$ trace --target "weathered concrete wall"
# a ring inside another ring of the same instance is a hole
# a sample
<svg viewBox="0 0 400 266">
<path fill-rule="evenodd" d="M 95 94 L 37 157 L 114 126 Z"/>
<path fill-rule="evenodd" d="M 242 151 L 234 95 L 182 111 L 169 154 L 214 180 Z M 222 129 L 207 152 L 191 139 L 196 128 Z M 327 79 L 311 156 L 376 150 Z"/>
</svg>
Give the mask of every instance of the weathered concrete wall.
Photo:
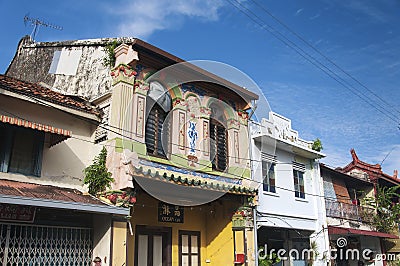
<svg viewBox="0 0 400 266">
<path fill-rule="evenodd" d="M 124 42 L 128 44 L 133 42 L 134 38 L 117 38 L 113 39 L 109 38 L 102 39 L 52 42 L 40 42 L 36 43 L 32 42 L 29 36 L 25 36 L 20 42 L 15 55 L 10 65 L 5 74 L 15 78 L 34 83 L 39 83 L 50 88 L 59 90 L 62 93 L 82 96 L 91 99 L 104 93 L 111 90 L 111 83 L 110 68 L 103 65 L 103 59 L 106 55 L 104 48 L 107 44 L 115 40 L 118 42 Z M 82 52 L 75 75 L 51 74 L 49 72 L 55 51 L 60 51 L 63 49 L 80 49 Z"/>
</svg>

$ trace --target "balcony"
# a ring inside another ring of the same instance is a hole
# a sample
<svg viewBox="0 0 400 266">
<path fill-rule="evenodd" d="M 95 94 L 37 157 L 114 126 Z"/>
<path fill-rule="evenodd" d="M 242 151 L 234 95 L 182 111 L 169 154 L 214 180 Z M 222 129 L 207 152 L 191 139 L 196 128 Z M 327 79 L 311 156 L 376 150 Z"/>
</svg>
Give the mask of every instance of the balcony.
<svg viewBox="0 0 400 266">
<path fill-rule="evenodd" d="M 328 217 L 340 218 L 350 220 L 362 222 L 367 223 L 371 223 L 373 218 L 374 209 L 362 206 L 355 205 L 353 204 L 349 204 L 337 201 L 329 200 L 325 199 L 326 212 Z"/>
</svg>

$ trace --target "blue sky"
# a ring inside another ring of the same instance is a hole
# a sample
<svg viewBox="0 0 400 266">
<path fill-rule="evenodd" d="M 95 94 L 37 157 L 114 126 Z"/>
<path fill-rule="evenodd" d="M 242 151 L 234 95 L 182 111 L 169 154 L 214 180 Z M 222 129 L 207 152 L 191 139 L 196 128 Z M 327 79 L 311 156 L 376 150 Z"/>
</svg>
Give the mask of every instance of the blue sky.
<svg viewBox="0 0 400 266">
<path fill-rule="evenodd" d="M 349 149 L 355 148 L 360 159 L 372 163 L 380 163 L 388 155 L 382 166 L 385 172 L 392 174 L 394 169 L 400 168 L 400 105 L 400 2 L 396 0 L 373 1 L 369 0 L 304 0 L 300 1 L 246 0 L 167 0 L 61 1 L 10 1 L 0 0 L 0 19 L 2 27 L 0 57 L 0 73 L 4 73 L 14 54 L 20 38 L 32 32 L 32 27 L 23 23 L 23 18 L 26 14 L 63 27 L 62 31 L 41 27 L 36 38 L 38 42 L 124 36 L 138 37 L 186 60 L 214 60 L 234 66 L 248 75 L 260 86 L 273 110 L 291 119 L 293 128 L 299 131 L 300 137 L 309 140 L 321 138 L 327 158 L 322 161 L 334 167 L 346 165 L 351 159 Z M 271 26 L 305 51 L 334 71 L 350 85 L 346 88 L 325 74 L 267 31 L 267 25 Z M 314 50 L 303 43 L 270 16 L 265 10 L 273 15 L 352 76 L 356 81 L 344 74 Z M 241 11 L 231 3 L 240 3 Z M 258 24 L 242 13 L 248 13 Z"/>
</svg>

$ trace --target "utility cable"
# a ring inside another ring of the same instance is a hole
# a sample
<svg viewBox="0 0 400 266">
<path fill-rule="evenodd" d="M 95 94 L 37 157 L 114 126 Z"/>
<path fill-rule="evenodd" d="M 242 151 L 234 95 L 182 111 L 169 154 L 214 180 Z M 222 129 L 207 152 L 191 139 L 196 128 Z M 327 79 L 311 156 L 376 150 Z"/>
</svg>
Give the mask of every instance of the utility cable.
<svg viewBox="0 0 400 266">
<path fill-rule="evenodd" d="M 276 21 L 286 29 L 298 38 L 309 47 L 320 55 L 347 76 L 364 88 L 373 95 L 388 106 L 400 114 L 400 111 L 381 97 L 352 75 L 337 64 L 331 59 L 325 55 L 318 49 L 305 39 L 299 34 L 297 33 L 281 20 L 275 16 L 262 5 L 255 0 L 249 0 L 252 2 Z"/>
<path fill-rule="evenodd" d="M 344 195 L 336 194 L 336 198 L 331 197 L 327 197 L 323 195 L 316 194 L 304 192 L 301 192 L 305 195 L 319 197 L 327 199 L 336 199 L 339 197 L 341 197 L 345 199 L 349 199 L 348 195 Z M 90 143 L 103 146 L 116 147 L 118 147 L 117 146 L 98 143 L 73 136 L 71 136 L 71 138 Z M 26 119 L 22 117 L 0 108 L 0 110 L 8 114 L 23 120 L 27 120 Z M 284 191 L 293 192 L 300 192 L 295 190 L 277 186 L 275 186 L 276 189 L 280 189 Z M 291 165 L 294 163 L 290 162 L 280 162 L 282 163 L 277 162 L 276 164 L 282 164 Z M 252 181 L 260 185 L 261 185 L 265 184 L 263 182 L 252 179 Z M 236 174 L 229 174 L 232 176 L 236 177 L 240 179 L 244 179 L 242 178 L 244 177 Z M 208 164 L 198 163 L 200 166 L 209 167 L 210 165 Z M 291 168 L 290 170 L 279 170 L 279 172 L 288 171 L 292 172 Z M 147 143 L 139 142 L 142 144 L 146 144 Z M 55 107 L 50 105 L 50 107 L 55 108 Z"/>
<path fill-rule="evenodd" d="M 393 121 L 398 125 L 398 117 L 389 112 L 385 109 L 379 104 L 375 103 L 375 105 L 369 101 L 373 101 L 364 94 L 350 84 L 334 72 L 301 48 L 290 40 L 288 38 L 271 26 L 267 24 L 258 16 L 250 10 L 237 0 L 227 0 L 228 2 L 254 22 L 258 25 L 264 30 L 266 30 L 272 34 L 276 38 L 290 48 L 307 61 L 322 71 L 331 78 L 333 79 L 372 107 Z M 254 17 L 244 11 L 245 9 L 254 16 Z M 240 5 L 244 10 L 239 7 Z M 377 104 L 380 108 L 376 107 Z M 237 4 L 235 6 L 234 2 Z M 254 18 L 255 16 L 258 20 Z M 382 108 L 383 110 L 379 109 Z"/>
</svg>

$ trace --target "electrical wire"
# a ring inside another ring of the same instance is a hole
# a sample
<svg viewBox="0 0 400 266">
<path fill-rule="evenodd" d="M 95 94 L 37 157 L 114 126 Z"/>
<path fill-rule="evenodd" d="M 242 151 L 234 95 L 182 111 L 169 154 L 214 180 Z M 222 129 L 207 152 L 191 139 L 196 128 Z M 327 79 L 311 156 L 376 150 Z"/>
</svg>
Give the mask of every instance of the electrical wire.
<svg viewBox="0 0 400 266">
<path fill-rule="evenodd" d="M 337 82 L 350 91 L 369 105 L 381 113 L 394 122 L 399 126 L 399 118 L 395 115 L 389 112 L 385 109 L 379 104 L 370 102 L 371 99 L 338 75 L 314 57 L 305 51 L 297 45 L 290 40 L 284 35 L 271 26 L 266 23 L 257 15 L 245 6 L 239 1 L 235 0 L 226 0 L 242 13 L 254 22 L 262 28 L 260 29 L 266 30 L 272 34 L 276 38 L 290 48 L 307 61 L 322 71 L 331 78 Z M 244 12 L 245 9 L 248 13 Z M 379 106 L 380 108 L 376 107 Z"/>
<path fill-rule="evenodd" d="M 377 98 L 395 111 L 400 114 L 400 110 L 399 110 L 385 100 L 352 75 L 341 67 L 331 59 L 324 54 L 299 34 L 297 33 L 281 20 L 275 16 L 267 9 L 261 4 L 259 3 L 255 0 L 249 0 L 252 2 L 256 5 L 263 11 L 271 17 L 286 29 L 294 35 L 309 47 L 320 55 L 347 76 L 364 88 L 373 95 Z"/>
<path fill-rule="evenodd" d="M 304 192 L 302 193 L 305 195 L 333 200 L 334 198 L 335 200 L 339 197 L 350 200 L 349 196 L 345 195 L 336 194 L 336 198 L 331 197 L 327 197 L 323 195 Z M 71 136 L 71 138 L 90 143 L 103 146 L 115 147 L 122 148 L 122 147 L 117 146 L 98 143 L 73 136 Z M 22 117 L 0 108 L 0 110 L 8 114 L 23 120 L 27 120 L 26 119 Z M 300 192 L 295 190 L 277 186 L 274 187 L 278 189 L 285 191 L 292 192 Z M 243 180 L 243 176 L 231 173 L 230 175 L 236 177 Z M 264 183 L 260 181 L 255 180 L 251 180 L 254 182 L 259 184 L 259 186 L 263 185 Z M 197 162 L 200 166 L 209 167 L 209 164 L 205 164 Z M 279 164 L 283 164 L 292 165 L 292 163 L 276 163 Z M 284 170 L 279 170 L 279 172 L 281 172 L 286 171 Z M 50 107 L 55 108 L 55 107 L 50 105 Z M 142 144 L 147 144 L 145 143 L 139 142 Z M 291 168 L 290 170 L 286 170 L 292 172 Z"/>
<path fill-rule="evenodd" d="M 135 132 L 101 122 L 95 122 L 92 120 L 84 117 L 78 116 L 74 116 L 77 118 L 85 122 L 87 122 L 97 127 L 97 126 L 107 131 L 115 134 L 119 136 L 130 140 L 137 141 L 137 140 L 125 134 L 127 133 L 131 134 L 135 134 Z M 33 96 L 26 94 L 23 95 L 33 100 L 36 103 L 43 105 L 47 107 L 55 109 L 69 115 L 71 114 L 67 111 L 62 109 L 59 109 L 52 105 Z M 246 160 L 252 162 L 262 162 L 262 160 L 251 159 L 251 158 L 240 157 L 229 155 L 228 158 L 233 159 Z M 172 143 L 172 142 L 168 144 L 181 147 L 188 149 L 188 146 L 183 146 L 180 144 Z M 204 152 L 204 150 L 195 148 L 195 150 L 200 152 Z M 9 90 L 8 88 L 0 84 L 0 87 L 5 88 L 3 89 Z M 8 113 L 5 109 L 0 108 L 0 110 Z M 268 128 L 260 124 L 259 127 Z M 17 115 L 9 113 L 14 116 L 19 118 Z M 291 163 L 278 163 L 281 164 L 293 164 Z M 146 144 L 147 143 L 139 142 L 142 144 Z M 89 142 L 91 141 L 84 140 L 83 141 Z M 24 119 L 23 117 L 19 119 Z M 95 144 L 95 142 L 91 142 Z"/>
</svg>

